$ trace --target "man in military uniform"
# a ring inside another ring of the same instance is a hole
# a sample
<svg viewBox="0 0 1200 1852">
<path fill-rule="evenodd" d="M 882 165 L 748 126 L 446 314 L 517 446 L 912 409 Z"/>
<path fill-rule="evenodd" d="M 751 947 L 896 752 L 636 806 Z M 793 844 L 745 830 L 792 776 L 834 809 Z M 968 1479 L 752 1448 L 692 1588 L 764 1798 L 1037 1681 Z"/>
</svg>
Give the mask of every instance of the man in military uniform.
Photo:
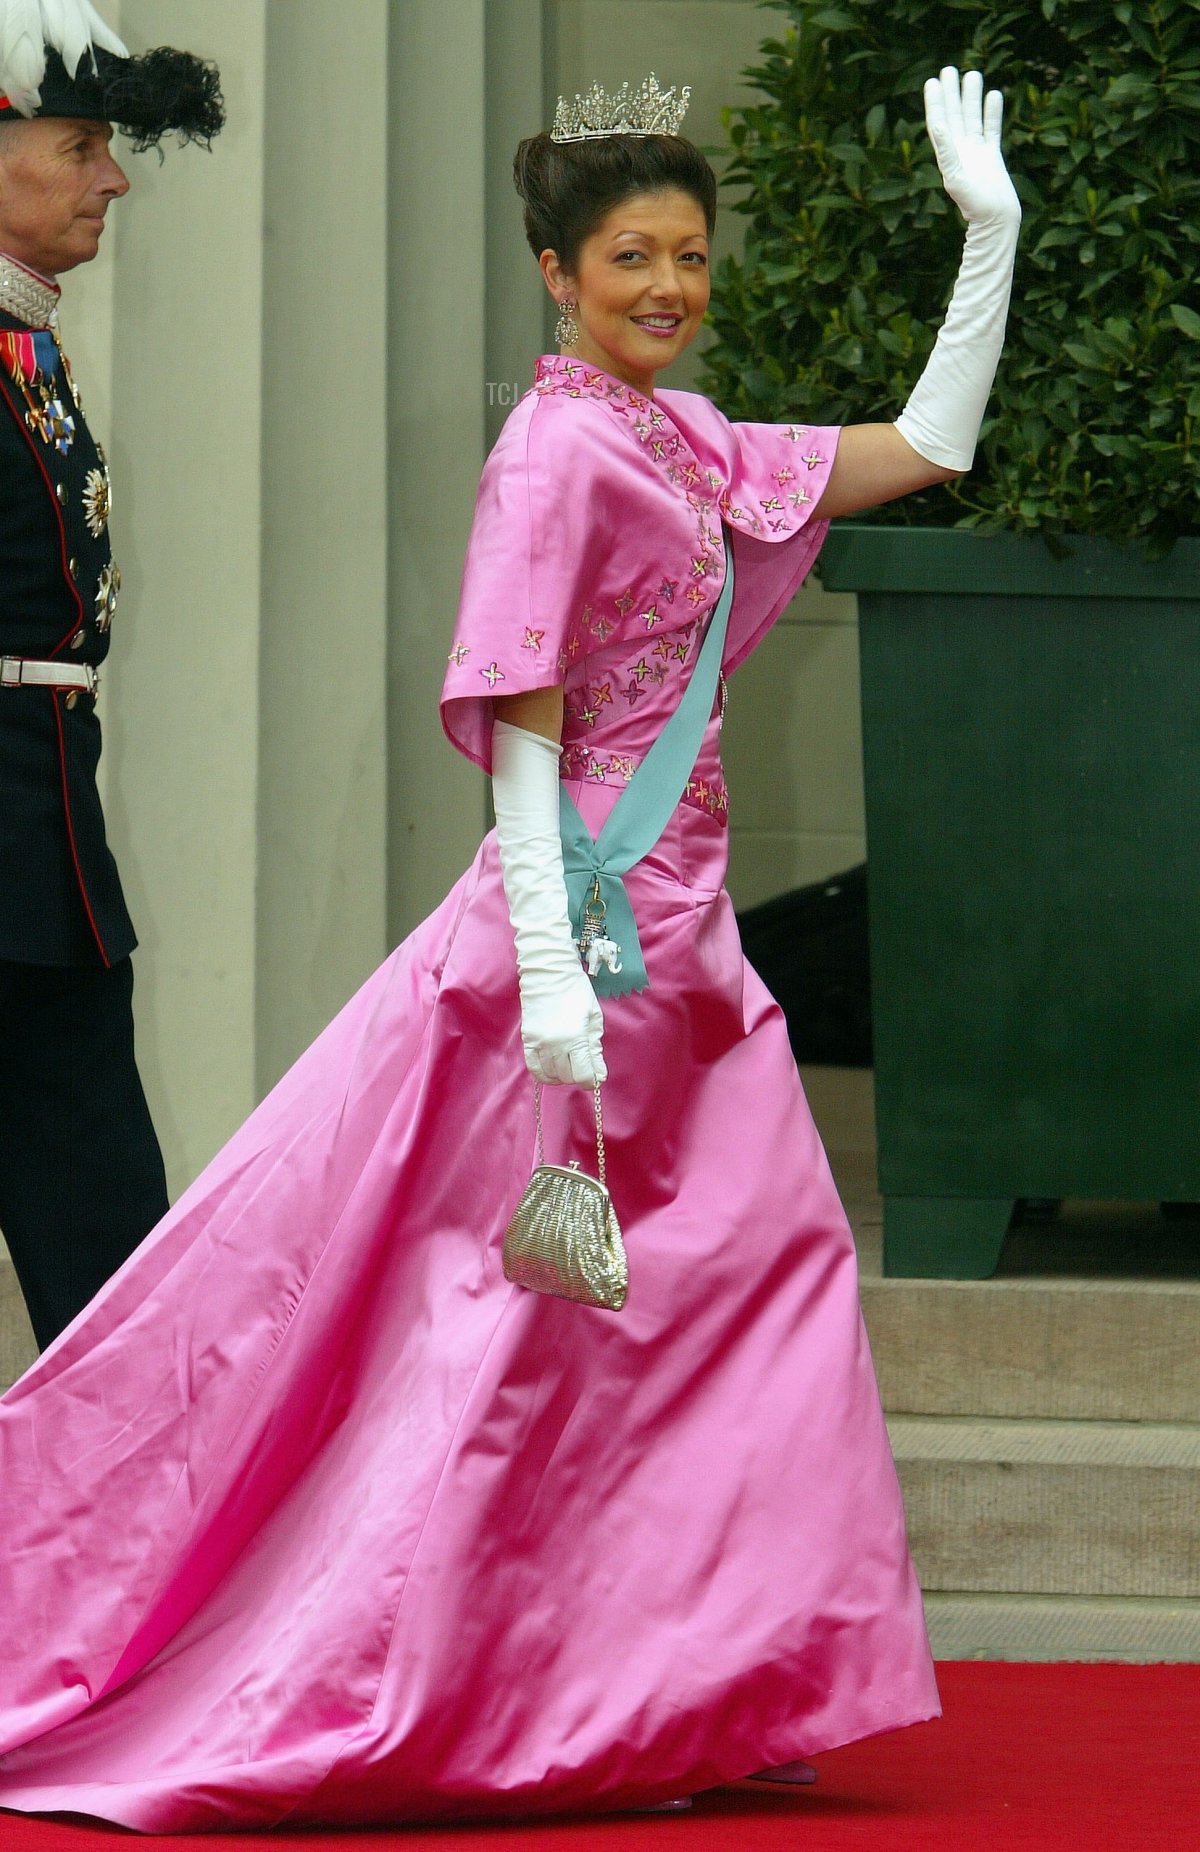
<svg viewBox="0 0 1200 1852">
<path fill-rule="evenodd" d="M 207 142 L 223 120 L 216 72 L 187 54 L 163 50 L 135 60 L 82 0 L 59 0 L 38 15 L 43 31 L 32 40 L 17 29 L 30 19 L 30 0 L 0 0 L 0 1221 L 40 1346 L 46 1346 L 126 1258 L 168 1207 L 162 1160 L 134 1060 L 130 954 L 136 942 L 106 835 L 95 777 L 101 744 L 96 699 L 121 583 L 108 537 L 112 489 L 104 453 L 92 436 L 57 330 L 58 276 L 96 255 L 109 206 L 129 189 L 110 147 L 114 119 L 145 147 L 169 131 Z"/>
</svg>

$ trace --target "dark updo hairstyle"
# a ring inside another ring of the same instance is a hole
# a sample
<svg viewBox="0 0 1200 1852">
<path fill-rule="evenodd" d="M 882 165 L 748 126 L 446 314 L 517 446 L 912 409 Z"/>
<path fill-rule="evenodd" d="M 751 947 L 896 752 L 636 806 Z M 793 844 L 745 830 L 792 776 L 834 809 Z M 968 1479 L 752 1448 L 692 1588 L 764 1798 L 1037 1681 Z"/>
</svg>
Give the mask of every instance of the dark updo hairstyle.
<svg viewBox="0 0 1200 1852">
<path fill-rule="evenodd" d="M 677 189 L 691 196 L 703 211 L 710 237 L 716 222 L 717 180 L 706 158 L 694 144 L 680 136 L 620 134 L 576 142 L 557 143 L 546 130 L 519 143 L 514 162 L 514 184 L 523 201 L 526 236 L 535 257 L 552 248 L 567 274 L 575 272 L 580 247 L 615 207 L 633 195 Z"/>
</svg>

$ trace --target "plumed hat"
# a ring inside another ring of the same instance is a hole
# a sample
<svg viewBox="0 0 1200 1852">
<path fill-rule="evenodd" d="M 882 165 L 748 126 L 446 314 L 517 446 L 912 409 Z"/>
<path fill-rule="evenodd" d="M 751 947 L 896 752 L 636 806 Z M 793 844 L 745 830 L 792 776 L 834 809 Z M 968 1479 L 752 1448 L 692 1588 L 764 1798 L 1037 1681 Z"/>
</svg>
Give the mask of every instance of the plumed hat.
<svg viewBox="0 0 1200 1852">
<path fill-rule="evenodd" d="M 208 145 L 225 121 L 217 67 L 186 52 L 161 47 L 134 58 L 87 0 L 0 0 L 0 123 L 38 117 L 65 117 L 114 122 L 142 149 L 158 143 L 169 134 Z"/>
</svg>

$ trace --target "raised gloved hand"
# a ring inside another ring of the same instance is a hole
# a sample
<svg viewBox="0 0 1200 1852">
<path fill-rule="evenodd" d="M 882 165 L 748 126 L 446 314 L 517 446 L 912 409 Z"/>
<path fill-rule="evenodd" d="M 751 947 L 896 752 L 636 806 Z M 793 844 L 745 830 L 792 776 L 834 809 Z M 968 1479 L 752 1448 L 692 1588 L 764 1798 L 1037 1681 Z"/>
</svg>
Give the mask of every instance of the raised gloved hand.
<svg viewBox="0 0 1200 1852">
<path fill-rule="evenodd" d="M 534 1078 L 549 1083 L 592 1083 L 607 1077 L 602 1051 L 603 1016 L 592 985 L 585 973 L 569 922 L 560 833 L 558 747 L 541 736 L 499 720 L 493 722 L 493 796 L 502 876 L 516 943 L 521 1009 L 521 1031 L 527 1067 Z"/>
<path fill-rule="evenodd" d="M 1021 210 L 1000 150 L 1003 97 L 994 90 L 984 100 L 982 76 L 970 71 L 961 80 L 955 67 L 947 67 L 924 88 L 927 127 L 946 189 L 967 220 L 967 236 L 959 274 L 934 350 L 895 427 L 918 454 L 948 470 L 969 469 L 1002 346 Z"/>
<path fill-rule="evenodd" d="M 1017 229 L 1021 218 L 1020 204 L 1000 151 L 1004 101 L 1000 91 L 989 91 L 984 98 L 982 74 L 971 70 L 960 78 L 955 67 L 946 67 L 937 78 L 928 79 L 924 87 L 926 125 L 946 191 L 969 223 L 997 220 Z"/>
</svg>

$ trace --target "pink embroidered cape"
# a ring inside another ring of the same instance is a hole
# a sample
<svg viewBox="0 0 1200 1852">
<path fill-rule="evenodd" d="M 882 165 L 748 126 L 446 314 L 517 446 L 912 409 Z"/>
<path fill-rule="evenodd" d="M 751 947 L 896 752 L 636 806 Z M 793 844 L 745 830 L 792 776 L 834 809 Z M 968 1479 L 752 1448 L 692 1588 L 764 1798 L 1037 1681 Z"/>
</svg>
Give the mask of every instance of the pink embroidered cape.
<svg viewBox="0 0 1200 1852">
<path fill-rule="evenodd" d="M 483 472 L 466 566 L 458 621 L 443 692 L 443 722 L 452 743 L 486 769 L 490 764 L 491 697 L 565 682 L 564 777 L 625 785 L 680 693 L 724 578 L 724 529 L 733 537 L 736 591 L 723 661 L 728 674 L 745 658 L 800 586 L 820 548 L 828 524 L 810 520 L 836 455 L 838 430 L 800 425 L 731 424 L 700 394 L 659 390 L 652 401 L 617 379 L 569 358 L 545 355 L 538 363 L 535 385 L 510 416 Z M 728 804 L 723 777 L 711 759 L 700 767 L 685 800 L 723 816 Z"/>
</svg>

